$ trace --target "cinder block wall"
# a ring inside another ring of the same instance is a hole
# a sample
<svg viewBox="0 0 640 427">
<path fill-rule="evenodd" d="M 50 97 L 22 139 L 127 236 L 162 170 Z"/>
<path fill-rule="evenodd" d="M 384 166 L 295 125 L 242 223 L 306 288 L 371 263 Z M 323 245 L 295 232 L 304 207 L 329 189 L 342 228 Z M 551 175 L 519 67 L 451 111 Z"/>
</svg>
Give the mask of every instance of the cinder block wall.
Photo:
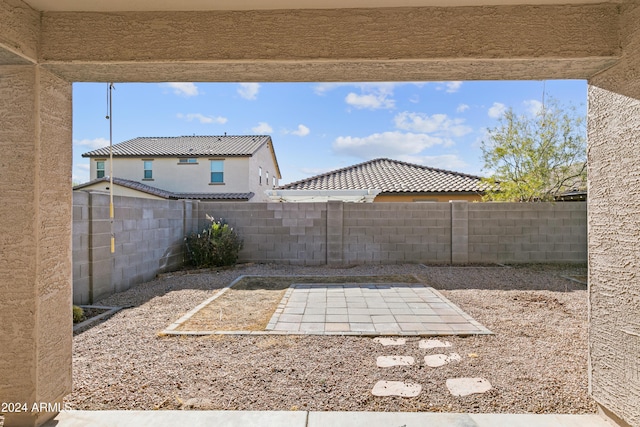
<svg viewBox="0 0 640 427">
<path fill-rule="evenodd" d="M 185 212 L 191 212 L 191 202 L 147 199 L 126 197 L 114 197 L 114 217 L 115 253 L 110 252 L 111 225 L 109 217 L 109 196 L 101 193 L 74 192 L 73 215 L 73 298 L 75 304 L 88 304 L 114 293 L 128 289 L 132 286 L 152 279 L 159 273 L 180 268 L 184 262 L 183 241 L 186 227 L 193 227 L 190 221 L 185 221 Z"/>
<path fill-rule="evenodd" d="M 586 204 L 582 202 L 566 202 L 564 203 L 468 203 L 468 261 L 477 263 L 484 262 L 515 263 L 538 262 L 587 262 L 587 227 Z"/>
<path fill-rule="evenodd" d="M 254 203 L 200 202 L 198 208 L 198 222 L 202 228 L 206 223 L 206 214 L 217 219 L 222 218 L 238 231 L 244 241 L 244 247 L 240 254 L 242 262 L 270 262 L 305 265 L 323 265 L 327 263 L 327 213 L 328 205 L 323 203 Z"/>
<path fill-rule="evenodd" d="M 415 263 L 447 263 L 451 261 L 451 206 L 447 203 L 376 203 L 374 204 L 345 204 L 343 226 L 343 263 L 349 264 L 360 263 L 400 263 L 404 262 Z"/>
<path fill-rule="evenodd" d="M 270 203 L 171 201 L 118 197 L 114 197 L 115 213 L 114 227 L 116 242 L 114 255 L 110 253 L 109 199 L 106 194 L 75 192 L 73 241 L 74 303 L 89 303 L 111 294 L 152 279 L 157 273 L 181 268 L 184 260 L 184 236 L 200 230 L 208 223 L 206 216 L 225 219 L 244 239 L 244 247 L 240 254 L 240 262 L 269 262 L 302 265 L 335 265 L 373 263 L 420 263 L 587 262 L 586 203 L 470 203 L 462 201 L 447 203 L 392 203 L 358 204 L 336 202 L 322 203 Z"/>
</svg>

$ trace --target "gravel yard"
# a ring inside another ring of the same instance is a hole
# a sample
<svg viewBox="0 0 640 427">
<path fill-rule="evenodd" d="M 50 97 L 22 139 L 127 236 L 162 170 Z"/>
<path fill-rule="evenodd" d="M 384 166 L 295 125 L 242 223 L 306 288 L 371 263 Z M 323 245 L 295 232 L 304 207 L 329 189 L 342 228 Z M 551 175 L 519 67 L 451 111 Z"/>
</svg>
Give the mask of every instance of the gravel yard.
<svg viewBox="0 0 640 427">
<path fill-rule="evenodd" d="M 351 268 L 303 267 L 276 265 L 245 265 L 229 270 L 169 274 L 98 302 L 102 306 L 132 306 L 100 324 L 74 337 L 73 371 L 74 391 L 66 399 L 74 409 L 219 409 L 254 410 L 419 411 L 539 413 L 592 413 L 597 409 L 587 390 L 587 300 L 586 287 L 558 275 L 586 275 L 586 268 L 536 265 L 516 268 L 423 266 L 417 265 L 361 266 Z M 435 351 L 418 348 L 419 337 L 408 337 L 406 346 L 385 348 L 368 337 L 315 336 L 251 336 L 163 337 L 159 332 L 242 274 L 277 275 L 364 275 L 415 274 L 492 331 L 496 335 L 445 338 L 462 357 L 461 361 L 436 368 L 425 366 L 423 357 Z M 370 392 L 378 380 L 406 381 L 421 384 L 424 391 L 416 398 L 374 397 Z M 494 388 L 487 393 L 460 397 L 451 396 L 444 384 L 447 378 L 482 377 L 490 381 Z M 412 366 L 377 368 L 376 358 L 383 355 L 413 355 L 417 363 Z"/>
</svg>

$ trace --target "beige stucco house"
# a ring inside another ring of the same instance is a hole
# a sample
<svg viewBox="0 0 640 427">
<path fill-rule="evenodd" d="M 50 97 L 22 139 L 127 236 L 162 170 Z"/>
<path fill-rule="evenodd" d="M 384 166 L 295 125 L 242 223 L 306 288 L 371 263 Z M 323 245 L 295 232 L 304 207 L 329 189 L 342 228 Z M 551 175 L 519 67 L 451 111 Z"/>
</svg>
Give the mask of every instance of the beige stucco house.
<svg viewBox="0 0 640 427">
<path fill-rule="evenodd" d="M 266 201 L 265 191 L 277 186 L 281 176 L 271 137 L 266 135 L 232 136 L 216 136 L 146 137 L 140 137 L 115 144 L 112 149 L 113 167 L 113 190 L 115 195 L 171 199 L 198 199 Z M 74 187 L 76 189 L 109 191 L 110 182 L 107 178 L 111 172 L 109 147 L 104 147 L 81 155 L 90 159 L 90 182 Z"/>
</svg>

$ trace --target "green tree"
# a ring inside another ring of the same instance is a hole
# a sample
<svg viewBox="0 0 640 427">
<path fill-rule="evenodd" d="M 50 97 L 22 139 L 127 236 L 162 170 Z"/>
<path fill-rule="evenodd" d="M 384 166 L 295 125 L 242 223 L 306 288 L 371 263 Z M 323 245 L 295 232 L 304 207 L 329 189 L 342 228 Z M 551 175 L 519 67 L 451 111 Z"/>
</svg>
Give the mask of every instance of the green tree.
<svg viewBox="0 0 640 427">
<path fill-rule="evenodd" d="M 574 106 L 565 107 L 552 98 L 534 116 L 518 115 L 510 108 L 504 112 L 497 127 L 489 130 L 487 139 L 482 142 L 484 169 L 493 171 L 493 175 L 485 181 L 491 184 L 484 200 L 515 201 L 552 201 L 556 195 L 568 190 L 585 187 L 586 179 L 586 140 L 585 117 L 578 114 Z"/>
</svg>

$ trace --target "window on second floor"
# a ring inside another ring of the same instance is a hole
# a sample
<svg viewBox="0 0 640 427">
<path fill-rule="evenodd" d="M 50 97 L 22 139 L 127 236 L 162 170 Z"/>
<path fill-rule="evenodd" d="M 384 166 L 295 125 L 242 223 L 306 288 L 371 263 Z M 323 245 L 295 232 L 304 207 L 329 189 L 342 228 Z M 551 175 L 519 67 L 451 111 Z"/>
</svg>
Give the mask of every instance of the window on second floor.
<svg viewBox="0 0 640 427">
<path fill-rule="evenodd" d="M 210 160 L 210 169 L 211 175 L 210 179 L 212 184 L 224 183 L 224 160 Z"/>
<path fill-rule="evenodd" d="M 179 158 L 179 164 L 196 164 L 197 162 L 197 158 Z"/>
<path fill-rule="evenodd" d="M 149 160 L 144 160 L 146 161 L 143 161 L 144 168 L 144 172 L 143 179 L 153 179 L 153 177 L 152 166 L 153 162 Z"/>
<path fill-rule="evenodd" d="M 96 164 L 96 177 L 97 179 L 102 178 L 105 176 L 105 162 L 103 161 L 97 161 Z"/>
<path fill-rule="evenodd" d="M 262 185 L 262 167 L 259 167 L 259 184 Z"/>
</svg>

